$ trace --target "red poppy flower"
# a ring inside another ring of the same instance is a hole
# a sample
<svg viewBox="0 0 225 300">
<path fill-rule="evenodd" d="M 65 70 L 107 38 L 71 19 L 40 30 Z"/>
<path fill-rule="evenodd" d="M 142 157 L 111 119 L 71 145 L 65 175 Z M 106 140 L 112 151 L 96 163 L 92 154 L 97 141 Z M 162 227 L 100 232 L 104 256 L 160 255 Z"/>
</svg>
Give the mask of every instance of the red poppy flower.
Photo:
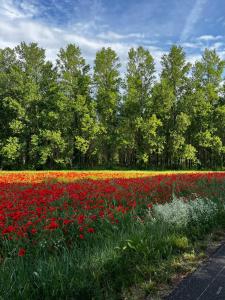
<svg viewBox="0 0 225 300">
<path fill-rule="evenodd" d="M 51 221 L 51 223 L 45 227 L 45 229 L 52 230 L 57 229 L 59 227 L 58 223 L 54 222 L 56 221 Z"/>
<path fill-rule="evenodd" d="M 26 250 L 24 248 L 20 248 L 18 254 L 18 256 L 22 257 L 23 256 L 26 254 Z"/>
<path fill-rule="evenodd" d="M 87 232 L 90 233 L 94 233 L 95 231 L 95 229 L 91 227 L 87 229 Z"/>
</svg>

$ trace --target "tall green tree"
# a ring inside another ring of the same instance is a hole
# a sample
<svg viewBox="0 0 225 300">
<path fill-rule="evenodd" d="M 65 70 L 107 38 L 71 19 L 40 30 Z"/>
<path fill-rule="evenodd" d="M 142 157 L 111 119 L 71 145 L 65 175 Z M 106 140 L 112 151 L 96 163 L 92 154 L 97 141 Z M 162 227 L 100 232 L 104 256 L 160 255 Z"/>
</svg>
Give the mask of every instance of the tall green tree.
<svg viewBox="0 0 225 300">
<path fill-rule="evenodd" d="M 148 50 L 141 47 L 129 50 L 127 69 L 123 81 L 120 72 L 120 62 L 117 53 L 109 48 L 104 48 L 97 52 L 92 74 L 90 67 L 83 58 L 79 47 L 71 43 L 59 51 L 56 64 L 46 60 L 45 50 L 34 43 L 27 44 L 23 42 L 13 49 L 9 48 L 0 49 L 0 168 L 9 169 L 45 169 L 87 167 L 101 165 L 105 167 L 116 165 L 131 167 L 160 168 L 223 168 L 225 161 L 225 91 L 224 76 L 225 62 L 214 50 L 206 49 L 201 59 L 192 66 L 187 62 L 182 48 L 174 45 L 162 58 L 162 70 L 160 76 L 156 81 L 154 60 Z"/>
<path fill-rule="evenodd" d="M 37 168 L 41 168 L 45 167 L 50 168 L 61 168 L 64 166 L 68 166 L 68 157 L 66 149 L 65 127 L 69 125 L 65 120 L 64 116 L 65 110 L 65 103 L 63 95 L 60 90 L 56 69 L 49 61 L 43 67 L 43 72 L 42 79 L 40 83 L 40 90 L 41 98 L 38 107 L 38 131 L 31 136 L 31 149 L 30 154 L 33 162 L 34 160 Z"/>
<path fill-rule="evenodd" d="M 85 61 L 81 54 L 80 48 L 70 43 L 65 49 L 60 49 L 58 56 L 57 65 L 60 89 L 62 93 L 63 99 L 61 103 L 63 111 L 64 129 L 66 137 L 66 141 L 68 146 L 67 151 L 70 158 L 70 165 L 72 166 L 84 164 L 93 158 L 96 152 L 95 142 L 100 128 L 96 122 L 96 113 L 95 104 L 92 100 L 91 95 L 91 78 L 89 72 L 90 68 Z"/>
<path fill-rule="evenodd" d="M 192 94 L 189 99 L 189 113 L 192 119 L 192 125 L 190 128 L 189 134 L 193 137 L 193 143 L 197 149 L 199 159 L 202 166 L 211 167 L 216 163 L 215 160 L 221 163 L 224 149 L 223 146 L 223 135 L 221 129 L 221 124 L 224 124 L 221 104 L 220 97 L 222 90 L 223 73 L 225 65 L 225 61 L 219 57 L 215 50 L 205 49 L 201 60 L 196 62 L 193 71 L 193 85 Z M 221 118 L 219 124 L 217 118 Z"/>
<path fill-rule="evenodd" d="M 153 58 L 148 50 L 144 49 L 142 46 L 136 49 L 132 48 L 129 52 L 127 70 L 125 81 L 125 93 L 121 113 L 121 122 L 120 129 L 121 133 L 120 148 L 121 161 L 126 165 L 148 165 L 151 159 L 152 155 L 159 151 L 162 147 L 162 139 L 158 136 L 157 131 L 162 124 L 161 122 L 154 113 L 152 109 L 152 89 L 155 82 L 155 67 Z"/>
<path fill-rule="evenodd" d="M 39 48 L 36 43 L 27 44 L 23 42 L 11 52 L 11 64 L 13 60 L 14 62 L 7 75 L 7 79 L 10 83 L 6 89 L 8 96 L 2 101 L 6 114 L 12 118 L 7 122 L 9 129 L 10 127 L 9 137 L 4 144 L 2 150 L 3 156 L 7 161 L 7 153 L 6 149 L 17 149 L 16 151 L 17 160 L 21 165 L 26 166 L 30 164 L 30 155 L 31 138 L 32 134 L 36 133 L 38 129 L 38 114 L 39 102 L 41 98 L 40 91 L 40 82 L 42 78 L 42 68 L 45 63 L 45 56 L 44 49 Z M 16 54 L 16 62 L 15 60 L 15 56 Z"/>
<path fill-rule="evenodd" d="M 17 94 L 15 90 L 15 84 L 16 82 L 14 74 L 17 67 L 16 62 L 16 55 L 14 49 L 6 48 L 4 49 L 0 49 L 0 130 L 0 166 L 3 167 L 4 165 L 8 167 L 13 164 L 16 168 L 18 165 L 18 158 L 20 154 L 20 144 L 17 136 L 12 137 L 13 130 L 18 132 L 21 126 L 20 120 L 16 120 L 19 114 L 23 114 L 21 107 L 17 98 Z"/>
<path fill-rule="evenodd" d="M 21 77 L 21 84 L 17 86 L 22 89 L 22 94 L 20 100 L 20 104 L 24 111 L 24 115 L 22 120 L 23 128 L 21 133 L 23 142 L 22 149 L 22 160 L 24 165 L 29 165 L 32 163 L 30 158 L 31 144 L 32 135 L 38 134 L 39 128 L 39 119 L 41 97 L 40 84 L 42 79 L 43 73 L 43 67 L 45 64 L 45 50 L 41 48 L 40 49 L 36 43 L 27 44 L 23 42 L 15 48 L 16 53 L 18 57 L 19 70 L 19 74 Z"/>
<path fill-rule="evenodd" d="M 120 74 L 119 69 L 121 65 L 120 64 L 119 59 L 115 51 L 110 48 L 103 48 L 97 52 L 94 64 L 94 72 L 93 79 L 95 94 L 96 104 L 96 108 L 99 125 L 101 129 L 101 134 L 98 140 L 99 151 L 99 155 L 100 163 L 110 166 L 116 160 L 118 140 L 118 114 L 121 96 L 120 94 L 121 82 Z"/>
<path fill-rule="evenodd" d="M 187 158 L 187 149 L 192 149 L 191 146 L 186 143 L 185 137 L 185 133 L 190 123 L 188 116 L 184 114 L 183 109 L 183 104 L 185 97 L 189 90 L 190 80 L 188 75 L 189 75 L 191 64 L 186 62 L 185 54 L 182 47 L 181 47 L 175 45 L 171 47 L 169 54 L 163 55 L 162 60 L 162 66 L 161 79 L 164 85 L 168 88 L 170 97 L 168 115 L 166 118 L 166 122 L 164 122 L 165 130 L 164 134 L 166 143 L 165 151 L 164 156 L 165 162 L 165 166 L 170 167 L 177 168 L 182 163 L 183 159 Z M 194 154 L 194 148 L 190 155 L 190 159 Z M 158 94 L 157 97 L 161 97 Z"/>
</svg>

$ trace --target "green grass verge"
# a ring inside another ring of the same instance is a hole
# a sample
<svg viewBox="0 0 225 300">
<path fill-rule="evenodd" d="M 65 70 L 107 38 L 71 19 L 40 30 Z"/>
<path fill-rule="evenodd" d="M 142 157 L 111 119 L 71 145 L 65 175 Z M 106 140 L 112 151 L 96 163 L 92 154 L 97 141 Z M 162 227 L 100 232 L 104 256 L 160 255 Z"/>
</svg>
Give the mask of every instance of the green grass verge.
<svg viewBox="0 0 225 300">
<path fill-rule="evenodd" d="M 171 204 L 154 206 L 152 210 L 145 214 L 145 219 L 134 223 L 133 213 L 128 213 L 120 225 L 110 226 L 104 225 L 103 229 L 95 234 L 89 241 L 74 241 L 68 250 L 59 234 L 57 239 L 53 237 L 42 241 L 38 246 L 33 248 L 23 257 L 17 257 L 13 247 L 5 242 L 1 241 L 0 268 L 0 299 L 82 299 L 116 299 L 144 299 L 148 294 L 157 295 L 157 291 L 166 285 L 171 285 L 175 273 L 185 273 L 191 271 L 198 260 L 202 257 L 206 238 L 211 231 L 225 227 L 225 212 L 224 201 L 222 197 L 214 199 L 198 199 L 188 202 L 175 198 Z"/>
</svg>

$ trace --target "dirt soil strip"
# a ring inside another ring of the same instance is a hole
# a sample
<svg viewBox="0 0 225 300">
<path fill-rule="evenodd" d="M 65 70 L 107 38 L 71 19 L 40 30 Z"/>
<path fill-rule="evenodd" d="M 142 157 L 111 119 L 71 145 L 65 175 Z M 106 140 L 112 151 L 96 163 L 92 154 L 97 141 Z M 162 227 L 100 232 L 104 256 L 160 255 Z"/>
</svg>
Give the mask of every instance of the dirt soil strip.
<svg viewBox="0 0 225 300">
<path fill-rule="evenodd" d="M 223 243 L 209 259 L 209 260 L 200 267 L 193 273 L 184 279 L 170 295 L 163 299 L 170 300 L 225 300 L 225 243 Z"/>
</svg>

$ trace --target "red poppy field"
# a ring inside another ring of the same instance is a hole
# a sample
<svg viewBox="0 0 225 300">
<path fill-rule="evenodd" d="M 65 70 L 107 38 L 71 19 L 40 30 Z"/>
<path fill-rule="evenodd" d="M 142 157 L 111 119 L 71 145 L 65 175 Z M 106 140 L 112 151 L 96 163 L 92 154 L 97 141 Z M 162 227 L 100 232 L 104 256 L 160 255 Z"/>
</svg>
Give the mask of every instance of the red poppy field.
<svg viewBox="0 0 225 300">
<path fill-rule="evenodd" d="M 120 236 L 119 244 L 125 242 L 124 236 L 130 238 L 129 231 L 131 227 L 137 230 L 146 223 L 146 215 L 154 206 L 172 202 L 174 195 L 190 202 L 197 198 L 214 199 L 221 202 L 225 194 L 225 172 L 221 172 L 178 174 L 149 174 L 154 176 L 150 176 L 146 173 L 130 173 L 126 176 L 121 172 L 106 172 L 86 173 L 73 172 L 19 173 L 0 173 L 0 232 L 1 236 L 0 251 L 0 263 L 5 272 L 8 281 L 10 281 L 9 260 L 17 262 L 25 273 L 32 269 L 35 275 L 39 273 L 30 266 L 33 259 L 55 259 L 66 253 L 69 258 L 71 253 L 76 256 L 76 251 L 86 253 L 87 249 L 93 249 L 115 238 L 115 236 Z M 57 296 L 72 299 L 99 299 L 106 297 L 106 292 L 100 279 L 100 289 L 105 291 L 94 297 L 89 290 L 85 294 L 84 298 L 79 298 L 82 294 L 76 286 L 77 295 L 68 293 L 65 282 L 65 287 L 57 288 L 55 294 L 45 290 L 42 283 L 42 296 L 51 299 Z M 22 299 L 34 287 L 32 283 L 29 287 L 20 289 L 18 299 Z M 2 283 L 2 294 L 8 295 Z M 15 298 L 16 292 L 11 291 L 9 295 Z M 16 277 L 10 282 L 17 282 L 18 278 Z M 33 296 L 38 295 L 33 291 Z"/>
<path fill-rule="evenodd" d="M 0 177 L 0 226 L 2 238 L 12 240 L 23 239 L 25 245 L 31 241 L 35 240 L 36 235 L 45 234 L 59 228 L 66 234 L 68 229 L 72 227 L 76 233 L 75 237 L 79 239 L 83 239 L 98 230 L 99 223 L 109 222 L 112 224 L 119 223 L 123 217 L 127 212 L 143 209 L 150 207 L 154 204 L 167 202 L 171 200 L 172 193 L 179 194 L 191 192 L 191 195 L 195 193 L 201 196 L 208 196 L 209 191 L 202 188 L 198 183 L 202 180 L 209 182 L 216 180 L 219 182 L 225 180 L 225 174 L 221 173 L 170 175 L 160 175 L 152 177 L 132 178 L 116 178 L 96 180 L 89 179 L 81 180 L 85 176 L 78 173 L 68 173 L 64 178 L 70 180 L 76 180 L 75 182 L 63 183 L 59 182 L 53 183 L 50 181 L 63 175 L 59 172 L 47 177 L 45 173 L 34 175 L 30 178 L 25 174 L 14 174 Z M 8 182 L 4 182 L 7 177 Z M 41 182 L 44 178 L 46 182 Z M 122 175 L 118 173 L 118 177 Z"/>
</svg>

